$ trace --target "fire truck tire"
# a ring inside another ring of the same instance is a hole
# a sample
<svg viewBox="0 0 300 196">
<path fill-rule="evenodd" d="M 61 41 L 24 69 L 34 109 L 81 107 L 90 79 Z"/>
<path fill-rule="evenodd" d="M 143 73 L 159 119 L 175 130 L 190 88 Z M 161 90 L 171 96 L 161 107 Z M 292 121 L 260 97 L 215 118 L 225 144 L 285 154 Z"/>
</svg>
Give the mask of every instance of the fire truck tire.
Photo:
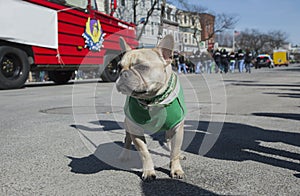
<svg viewBox="0 0 300 196">
<path fill-rule="evenodd" d="M 29 71 L 29 66 L 28 57 L 27 55 L 23 50 L 16 48 L 8 46 L 0 46 L 0 89 L 10 89 L 21 88 L 25 83 L 28 77 Z"/>
<path fill-rule="evenodd" d="M 112 54 L 113 55 L 107 55 L 106 58 L 107 63 L 106 64 L 105 68 L 102 73 L 101 76 L 102 81 L 107 82 L 114 82 L 118 79 L 120 72 L 121 69 L 119 65 L 120 57 Z"/>
<path fill-rule="evenodd" d="M 49 78 L 50 80 L 57 84 L 65 84 L 70 80 L 73 73 L 73 71 L 50 71 L 48 72 Z"/>
</svg>

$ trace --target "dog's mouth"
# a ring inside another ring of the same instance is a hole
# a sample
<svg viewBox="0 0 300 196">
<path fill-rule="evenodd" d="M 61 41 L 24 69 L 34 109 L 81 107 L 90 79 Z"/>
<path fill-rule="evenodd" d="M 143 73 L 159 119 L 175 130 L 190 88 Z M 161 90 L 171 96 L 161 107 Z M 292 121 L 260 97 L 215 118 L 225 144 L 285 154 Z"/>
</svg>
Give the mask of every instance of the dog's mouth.
<svg viewBox="0 0 300 196">
<path fill-rule="evenodd" d="M 144 89 L 134 89 L 130 86 L 126 85 L 122 84 L 124 85 L 117 85 L 117 90 L 123 94 L 130 96 L 138 97 L 143 95 L 147 94 L 148 91 Z"/>
<path fill-rule="evenodd" d="M 145 90 L 141 90 L 143 91 L 132 91 L 131 96 L 135 96 L 138 97 L 142 95 L 147 94 L 147 91 Z"/>
</svg>

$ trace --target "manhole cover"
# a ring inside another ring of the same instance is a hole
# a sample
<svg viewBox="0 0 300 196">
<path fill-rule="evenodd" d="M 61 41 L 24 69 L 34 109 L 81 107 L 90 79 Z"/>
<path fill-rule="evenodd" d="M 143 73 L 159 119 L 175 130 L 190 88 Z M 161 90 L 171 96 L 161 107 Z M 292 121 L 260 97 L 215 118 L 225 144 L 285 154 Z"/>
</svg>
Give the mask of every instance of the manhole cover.
<svg viewBox="0 0 300 196">
<path fill-rule="evenodd" d="M 104 106 L 98 106 L 94 107 L 90 106 L 80 106 L 74 107 L 70 106 L 68 107 L 61 107 L 46 109 L 40 110 L 41 113 L 52 114 L 60 114 L 69 115 L 73 115 L 73 113 L 80 114 L 92 114 L 96 112 L 98 114 L 104 114 L 119 113 L 123 112 L 123 108 L 122 107 Z"/>
</svg>

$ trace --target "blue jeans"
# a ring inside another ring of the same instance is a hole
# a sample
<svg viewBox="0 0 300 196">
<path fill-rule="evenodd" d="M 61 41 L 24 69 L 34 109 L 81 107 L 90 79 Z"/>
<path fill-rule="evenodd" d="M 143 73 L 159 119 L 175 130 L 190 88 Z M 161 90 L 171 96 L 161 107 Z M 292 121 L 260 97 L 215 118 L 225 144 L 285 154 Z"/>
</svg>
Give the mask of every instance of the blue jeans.
<svg viewBox="0 0 300 196">
<path fill-rule="evenodd" d="M 240 60 L 238 61 L 239 71 L 240 73 L 243 72 L 244 68 L 244 60 Z"/>
<path fill-rule="evenodd" d="M 178 73 L 181 73 L 181 68 L 183 68 L 185 75 L 187 72 L 185 63 L 181 63 L 181 65 L 179 62 L 178 67 Z"/>
<path fill-rule="evenodd" d="M 235 61 L 230 61 L 230 71 L 233 73 L 235 69 Z"/>
<path fill-rule="evenodd" d="M 247 72 L 251 73 L 251 63 L 247 63 L 245 64 L 246 72 L 247 74 Z"/>
<path fill-rule="evenodd" d="M 225 65 L 221 63 L 219 66 L 219 69 L 221 73 L 225 71 Z"/>
<path fill-rule="evenodd" d="M 212 61 L 210 60 L 208 60 L 204 63 L 206 64 L 205 68 L 206 66 L 206 73 L 209 73 L 210 75 L 212 66 Z"/>
<path fill-rule="evenodd" d="M 196 72 L 196 74 L 200 74 L 201 72 L 201 62 L 198 62 L 196 66 L 195 74 Z"/>
</svg>

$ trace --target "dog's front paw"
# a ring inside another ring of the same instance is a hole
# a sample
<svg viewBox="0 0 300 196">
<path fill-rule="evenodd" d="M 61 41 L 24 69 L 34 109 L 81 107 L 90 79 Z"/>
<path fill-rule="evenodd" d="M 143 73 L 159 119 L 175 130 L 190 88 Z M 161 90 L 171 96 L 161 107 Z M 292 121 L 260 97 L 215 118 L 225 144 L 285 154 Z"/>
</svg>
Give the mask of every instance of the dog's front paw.
<svg viewBox="0 0 300 196">
<path fill-rule="evenodd" d="M 171 161 L 170 166 L 171 171 L 170 174 L 172 178 L 181 179 L 185 178 L 184 177 L 184 173 L 181 166 L 179 159 L 173 161 Z"/>
<path fill-rule="evenodd" d="M 172 178 L 181 179 L 185 178 L 184 177 L 184 173 L 182 169 L 175 169 L 177 170 L 172 170 L 170 175 L 171 175 Z"/>
<path fill-rule="evenodd" d="M 147 170 L 143 172 L 142 176 L 142 180 L 145 181 L 152 181 L 156 179 L 156 174 L 154 170 Z"/>
</svg>

